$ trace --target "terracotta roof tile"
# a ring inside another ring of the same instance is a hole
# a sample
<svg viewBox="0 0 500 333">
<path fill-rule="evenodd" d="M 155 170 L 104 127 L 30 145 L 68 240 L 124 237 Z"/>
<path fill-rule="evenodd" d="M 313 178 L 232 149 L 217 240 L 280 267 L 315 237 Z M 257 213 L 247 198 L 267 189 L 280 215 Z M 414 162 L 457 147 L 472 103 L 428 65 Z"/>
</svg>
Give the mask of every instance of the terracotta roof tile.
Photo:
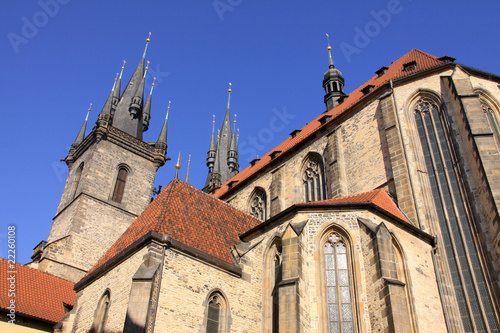
<svg viewBox="0 0 500 333">
<path fill-rule="evenodd" d="M 326 115 L 332 116 L 328 121 L 329 123 L 348 111 L 352 106 L 371 94 L 364 95 L 362 89 L 368 85 L 373 85 L 375 90 L 391 80 L 399 79 L 442 65 L 445 61 L 440 60 L 436 57 L 416 49 L 412 50 L 394 62 L 388 67 L 387 72 L 381 75 L 376 75 L 349 94 L 345 101 L 327 112 L 321 114 L 316 118 L 305 126 L 295 137 L 290 137 L 284 141 L 265 155 L 256 163 L 247 167 L 224 184 L 214 194 L 214 196 L 220 198 L 230 189 L 227 185 L 229 181 L 235 181 L 240 182 L 248 178 L 262 169 L 270 163 L 271 159 L 270 153 L 274 151 L 279 151 L 283 154 L 306 139 L 312 133 L 322 126 L 320 119 Z M 412 61 L 416 61 L 416 69 L 404 72 L 404 65 Z M 233 187 L 238 185 L 233 183 Z"/>
<path fill-rule="evenodd" d="M 61 320 L 65 315 L 63 303 L 73 306 L 76 294 L 73 289 L 74 283 L 41 271 L 19 264 L 15 264 L 15 268 L 10 268 L 8 260 L 0 258 L 0 309 L 6 310 L 10 303 L 10 298 L 8 294 L 10 286 L 8 277 L 15 274 L 15 301 L 16 313 L 41 319 L 55 324 Z M 17 273 L 8 273 L 13 270 Z"/>
<path fill-rule="evenodd" d="M 89 273 L 94 271 L 116 256 L 137 240 L 151 231 L 155 231 L 161 234 L 169 236 L 179 242 L 208 254 L 227 263 L 234 264 L 229 249 L 239 241 L 238 235 L 242 232 L 258 225 L 261 221 L 228 205 L 222 201 L 191 186 L 182 181 L 174 180 L 168 184 L 149 206 L 145 210 L 131 225 L 98 262 Z"/>
<path fill-rule="evenodd" d="M 376 189 L 371 191 L 343 197 L 336 197 L 336 198 L 319 201 L 303 203 L 306 204 L 336 204 L 363 203 L 370 203 L 375 205 L 380 208 L 384 211 L 389 213 L 406 222 L 410 223 L 406 216 L 402 212 L 390 196 L 385 189 Z"/>
</svg>

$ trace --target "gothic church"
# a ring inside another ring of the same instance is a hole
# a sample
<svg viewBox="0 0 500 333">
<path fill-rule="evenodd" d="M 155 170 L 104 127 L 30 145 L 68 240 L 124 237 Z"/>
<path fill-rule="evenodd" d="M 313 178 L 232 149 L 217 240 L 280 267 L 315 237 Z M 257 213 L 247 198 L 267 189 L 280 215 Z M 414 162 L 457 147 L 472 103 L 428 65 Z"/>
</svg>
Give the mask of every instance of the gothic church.
<svg viewBox="0 0 500 333">
<path fill-rule="evenodd" d="M 500 76 L 459 64 L 449 56 L 436 57 L 414 49 L 390 65 L 381 67 L 369 81 L 348 94 L 344 91 L 344 78 L 331 59 L 323 78 L 325 110 L 317 110 L 317 115 L 303 128 L 294 130 L 286 140 L 239 172 L 237 133 L 230 127 L 229 104 L 218 136 L 213 128 L 207 157 L 208 175 L 202 191 L 176 178 L 150 202 L 156 172 L 167 160 L 167 117 L 156 142 L 144 142 L 141 134 L 149 128 L 152 90 L 145 96 L 146 48 L 142 57 L 123 93 L 121 89 L 122 74 L 118 77 L 91 133 L 85 136 L 86 120 L 65 160 L 70 171 L 48 239 L 35 247 L 30 265 L 18 267 L 26 280 L 35 278 L 52 288 L 47 297 L 26 282 L 27 304 L 18 314 L 47 324 L 39 330 L 62 332 L 453 332 L 500 332 Z M 36 298 L 46 297 L 52 312 L 47 314 L 43 305 L 33 306 Z M 2 299 L 0 311 L 7 309 Z"/>
</svg>

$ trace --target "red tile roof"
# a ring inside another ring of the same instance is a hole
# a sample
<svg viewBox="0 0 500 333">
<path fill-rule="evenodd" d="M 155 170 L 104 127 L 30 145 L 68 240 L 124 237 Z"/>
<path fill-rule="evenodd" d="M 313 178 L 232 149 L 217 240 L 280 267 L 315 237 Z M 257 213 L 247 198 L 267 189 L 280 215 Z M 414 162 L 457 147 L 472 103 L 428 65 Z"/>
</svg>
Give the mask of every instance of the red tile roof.
<svg viewBox="0 0 500 333">
<path fill-rule="evenodd" d="M 333 121 L 350 109 L 353 105 L 370 96 L 370 94 L 364 95 L 362 91 L 367 85 L 374 85 L 373 91 L 392 80 L 400 79 L 444 64 L 445 61 L 440 60 L 436 57 L 416 49 L 412 50 L 399 59 L 392 63 L 388 68 L 386 73 L 372 77 L 371 79 L 357 89 L 350 93 L 345 101 L 327 112 L 321 114 L 316 118 L 305 126 L 302 129 L 295 137 L 288 138 L 261 158 L 255 165 L 250 165 L 221 186 L 213 195 L 219 198 L 228 192 L 229 188 L 227 183 L 236 181 L 237 183 L 233 184 L 232 188 L 236 187 L 242 181 L 250 177 L 269 164 L 272 159 L 270 155 L 274 151 L 279 151 L 283 154 L 306 139 L 311 134 L 323 125 L 319 120 L 326 115 L 332 116 L 327 122 Z M 414 60 L 417 64 L 415 70 L 403 71 L 404 65 Z"/>
<path fill-rule="evenodd" d="M 94 271 L 119 254 L 136 241 L 152 231 L 169 236 L 179 242 L 210 255 L 227 263 L 234 264 L 229 249 L 239 242 L 239 234 L 258 225 L 261 221 L 228 205 L 222 201 L 191 186 L 181 181 L 175 180 L 170 182 L 145 210 L 95 265 L 90 272 Z"/>
<path fill-rule="evenodd" d="M 11 299 L 15 299 L 15 309 L 16 313 L 29 316 L 53 323 L 59 322 L 65 315 L 63 303 L 73 306 L 74 305 L 76 293 L 73 289 L 74 283 L 41 271 L 19 264 L 15 264 L 12 268 L 8 260 L 0 258 L 0 309 L 7 310 Z M 6 279 L 11 276 L 15 276 L 15 298 L 9 297 L 10 281 Z"/>
<path fill-rule="evenodd" d="M 373 204 L 375 205 L 384 211 L 387 212 L 408 223 L 410 223 L 406 216 L 402 212 L 391 197 L 389 195 L 386 190 L 381 188 L 382 189 L 376 189 L 371 191 L 344 197 L 336 197 L 336 198 L 319 201 L 303 203 L 304 204 L 343 204 L 362 203 Z"/>
</svg>

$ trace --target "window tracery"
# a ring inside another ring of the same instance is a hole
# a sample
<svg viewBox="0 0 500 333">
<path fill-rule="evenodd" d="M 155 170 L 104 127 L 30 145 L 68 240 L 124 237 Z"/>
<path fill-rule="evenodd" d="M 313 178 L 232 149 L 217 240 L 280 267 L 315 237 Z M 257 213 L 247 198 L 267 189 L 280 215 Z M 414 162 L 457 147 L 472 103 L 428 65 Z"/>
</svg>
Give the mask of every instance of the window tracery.
<svg viewBox="0 0 500 333">
<path fill-rule="evenodd" d="M 329 326 L 329 332 L 354 332 L 354 320 L 352 304 L 350 275 L 348 261 L 347 246 L 343 239 L 333 231 L 328 238 L 324 245 L 324 256 L 326 280 L 327 310 Z"/>
<path fill-rule="evenodd" d="M 259 188 L 256 188 L 250 200 L 250 215 L 251 215 L 263 221 L 266 220 L 267 214 L 266 216 L 267 206 L 267 197 L 266 193 L 263 189 Z"/>
<path fill-rule="evenodd" d="M 433 199 L 444 244 L 443 248 L 453 281 L 453 285 L 463 326 L 466 331 L 472 331 L 474 326 L 480 331 L 488 331 L 488 326 L 495 327 L 494 316 L 491 300 L 486 295 L 486 283 L 480 267 L 478 254 L 474 245 L 472 233 L 470 228 L 472 216 L 468 215 L 467 198 L 462 189 L 462 185 L 455 171 L 455 165 L 457 158 L 450 136 L 449 122 L 446 113 L 442 112 L 437 102 L 427 96 L 421 96 L 413 106 L 418 133 L 423 151 L 423 155 L 430 184 L 430 191 Z"/>
<path fill-rule="evenodd" d="M 322 159 L 319 154 L 311 154 L 307 160 L 304 167 L 303 178 L 305 194 L 305 202 L 314 201 L 318 201 L 326 199 L 325 179 L 324 174 L 324 169 Z"/>
</svg>

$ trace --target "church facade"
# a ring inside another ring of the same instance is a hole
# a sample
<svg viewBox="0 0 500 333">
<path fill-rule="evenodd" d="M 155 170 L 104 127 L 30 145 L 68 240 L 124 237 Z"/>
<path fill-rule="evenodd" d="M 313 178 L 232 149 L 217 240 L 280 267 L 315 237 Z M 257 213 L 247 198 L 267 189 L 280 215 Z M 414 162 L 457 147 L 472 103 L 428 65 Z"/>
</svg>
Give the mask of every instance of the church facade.
<svg viewBox="0 0 500 333">
<path fill-rule="evenodd" d="M 76 299 L 74 306 L 56 326 L 56 332 L 476 332 L 499 332 L 500 311 L 500 125 L 500 77 L 456 63 L 452 57 L 436 57 L 414 49 L 387 67 L 381 67 L 371 79 L 348 95 L 344 91 L 344 77 L 331 61 L 323 80 L 326 109 L 301 129 L 294 130 L 286 140 L 239 172 L 237 134 L 230 128 L 229 105 L 218 137 L 213 130 L 207 158 L 209 172 L 203 192 L 176 178 L 150 203 L 155 174 L 167 159 L 167 119 L 156 143 L 142 142 L 142 132 L 147 129 L 151 110 L 151 95 L 144 101 L 145 52 L 123 94 L 120 75 L 91 133 L 85 137 L 85 123 L 66 159 L 70 172 L 48 240 L 35 249 L 31 266 L 75 283 Z"/>
</svg>

